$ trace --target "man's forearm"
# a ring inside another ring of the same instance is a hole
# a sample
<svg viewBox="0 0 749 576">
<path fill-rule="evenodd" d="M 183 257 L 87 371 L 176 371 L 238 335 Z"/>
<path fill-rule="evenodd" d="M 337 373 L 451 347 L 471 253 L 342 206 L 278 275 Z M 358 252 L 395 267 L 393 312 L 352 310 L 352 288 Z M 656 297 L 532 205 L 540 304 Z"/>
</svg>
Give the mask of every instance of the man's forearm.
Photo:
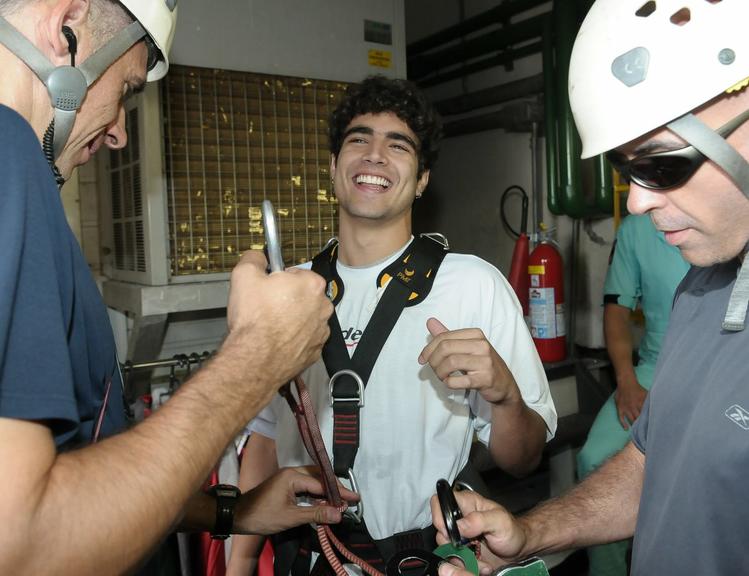
<svg viewBox="0 0 749 576">
<path fill-rule="evenodd" d="M 489 447 L 490 452 L 496 464 L 505 471 L 516 476 L 522 476 L 531 472 L 539 465 L 546 439 L 547 427 L 542 417 L 527 406 L 520 396 L 519 398 L 492 405 L 492 426 Z"/>
<path fill-rule="evenodd" d="M 225 447 L 242 425 L 257 412 L 272 394 L 272 378 L 246 360 L 247 348 L 228 340 L 223 350 L 207 368 L 195 374 L 162 409 L 129 431 L 89 447 L 57 455 L 48 432 L 42 462 L 27 463 L 29 454 L 19 463 L 32 484 L 25 494 L 21 485 L 13 517 L 20 519 L 15 535 L 8 532 L 0 537 L 0 573 L 44 574 L 61 570 L 73 574 L 121 573 L 137 564 L 177 522 L 187 499 L 198 490 Z M 29 450 L 40 449 L 37 441 Z M 237 382 L 237 387 L 226 386 L 231 381 Z M 26 424 L 42 430 L 40 425 Z"/>
<path fill-rule="evenodd" d="M 633 536 L 635 529 L 644 473 L 644 455 L 630 442 L 624 449 L 567 494 L 539 505 L 519 520 L 525 528 L 527 540 L 522 553 L 523 557 L 535 554 L 546 553 L 616 541 Z"/>
<path fill-rule="evenodd" d="M 629 320 L 631 311 L 627 308 L 616 304 L 606 304 L 604 310 L 604 329 L 607 351 L 614 367 L 617 383 L 636 380 L 633 365 L 633 347 L 631 331 Z"/>
</svg>

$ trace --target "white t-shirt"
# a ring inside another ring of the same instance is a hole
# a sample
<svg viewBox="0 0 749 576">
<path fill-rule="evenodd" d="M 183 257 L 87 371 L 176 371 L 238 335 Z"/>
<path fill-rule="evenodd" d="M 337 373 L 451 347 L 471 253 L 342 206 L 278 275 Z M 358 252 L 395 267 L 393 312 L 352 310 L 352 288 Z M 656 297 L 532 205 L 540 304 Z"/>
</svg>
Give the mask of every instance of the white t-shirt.
<svg viewBox="0 0 749 576">
<path fill-rule="evenodd" d="M 451 482 L 466 464 L 474 432 L 487 445 L 490 434 L 491 407 L 477 392 L 451 391 L 439 380 L 430 366 L 418 364 L 418 356 L 431 338 L 426 326 L 427 319 L 434 316 L 449 329 L 480 328 L 511 370 L 527 405 L 541 415 L 548 427 L 547 440 L 554 436 L 557 418 L 546 377 L 514 292 L 496 268 L 476 256 L 448 253 L 441 265 L 430 293 L 422 303 L 404 309 L 378 357 L 365 391 L 365 405 L 360 411 L 361 433 L 354 471 L 362 498 L 365 522 L 374 539 L 382 539 L 399 532 L 428 526 L 432 523 L 429 502 L 438 479 L 445 478 Z M 375 287 L 378 274 L 401 253 L 401 248 L 388 259 L 371 267 L 355 268 L 336 263 L 345 288 L 343 298 L 336 310 L 347 347 L 352 355 L 384 289 Z M 275 439 L 279 466 L 306 465 L 312 463 L 301 442 L 295 419 L 284 399 L 277 397 L 250 425 L 250 430 Z M 332 417 L 326 368 L 321 359 L 302 374 L 310 393 L 328 453 L 332 454 Z"/>
</svg>

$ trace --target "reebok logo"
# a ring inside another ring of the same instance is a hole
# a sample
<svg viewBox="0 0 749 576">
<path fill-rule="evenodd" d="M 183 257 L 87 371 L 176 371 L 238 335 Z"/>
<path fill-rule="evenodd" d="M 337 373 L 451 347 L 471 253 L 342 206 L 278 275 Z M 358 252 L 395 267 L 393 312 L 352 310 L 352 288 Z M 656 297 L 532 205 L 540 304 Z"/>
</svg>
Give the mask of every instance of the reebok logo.
<svg viewBox="0 0 749 576">
<path fill-rule="evenodd" d="M 743 429 L 749 430 L 749 412 L 748 412 L 740 406 L 735 404 L 725 411 L 725 415 L 731 420 Z"/>
</svg>

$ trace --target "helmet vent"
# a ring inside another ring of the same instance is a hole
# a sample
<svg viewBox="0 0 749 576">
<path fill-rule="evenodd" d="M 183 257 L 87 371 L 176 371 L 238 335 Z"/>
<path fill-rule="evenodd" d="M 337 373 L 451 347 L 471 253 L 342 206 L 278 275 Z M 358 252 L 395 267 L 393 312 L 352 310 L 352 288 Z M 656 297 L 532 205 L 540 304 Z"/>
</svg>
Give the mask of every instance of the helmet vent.
<svg viewBox="0 0 749 576">
<path fill-rule="evenodd" d="M 687 24 L 691 19 L 691 11 L 687 8 L 682 8 L 673 14 L 670 18 L 671 23 L 680 26 Z"/>
<path fill-rule="evenodd" d="M 647 17 L 654 13 L 656 9 L 656 3 L 654 0 L 650 0 L 638 9 L 635 13 L 636 16 L 641 17 Z"/>
</svg>

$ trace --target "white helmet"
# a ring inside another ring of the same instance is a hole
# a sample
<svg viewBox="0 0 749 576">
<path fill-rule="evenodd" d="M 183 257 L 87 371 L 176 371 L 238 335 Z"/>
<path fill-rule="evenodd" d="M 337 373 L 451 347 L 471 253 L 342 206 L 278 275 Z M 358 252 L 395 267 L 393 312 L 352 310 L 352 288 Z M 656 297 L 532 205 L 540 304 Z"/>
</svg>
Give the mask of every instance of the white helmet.
<svg viewBox="0 0 749 576">
<path fill-rule="evenodd" d="M 617 147 L 664 125 L 696 108 L 749 77 L 749 0 L 597 0 L 590 10 L 579 32 L 572 52 L 569 75 L 569 94 L 571 107 L 583 145 L 582 157 L 587 158 Z"/>
<path fill-rule="evenodd" d="M 154 62 L 148 73 L 147 81 L 155 81 L 161 79 L 166 73 L 168 69 L 168 54 L 173 40 L 176 27 L 177 7 L 177 0 L 120 0 L 121 4 L 139 21 L 160 53 L 158 60 Z"/>
</svg>

